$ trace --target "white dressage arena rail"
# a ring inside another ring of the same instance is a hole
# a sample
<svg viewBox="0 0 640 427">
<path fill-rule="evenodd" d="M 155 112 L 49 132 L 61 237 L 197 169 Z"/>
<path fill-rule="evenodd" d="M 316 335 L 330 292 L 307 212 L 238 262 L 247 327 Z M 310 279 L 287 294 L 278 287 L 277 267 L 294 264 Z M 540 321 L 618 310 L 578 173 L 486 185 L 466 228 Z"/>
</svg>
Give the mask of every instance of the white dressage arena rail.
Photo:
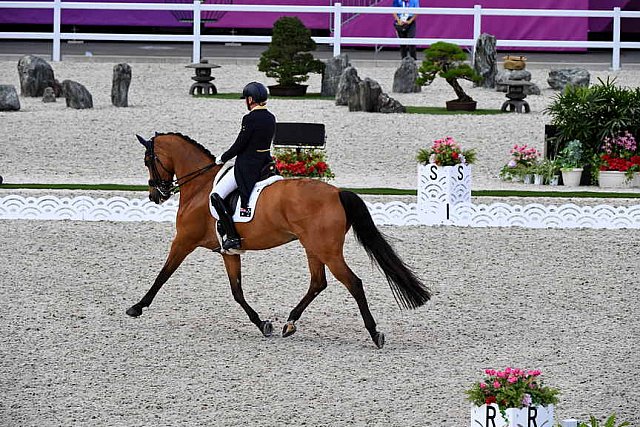
<svg viewBox="0 0 640 427">
<path fill-rule="evenodd" d="M 476 227 L 572 228 L 622 229 L 640 229 L 640 206 L 616 207 L 608 205 L 580 206 L 574 204 L 554 205 L 544 205 L 537 203 L 522 205 L 511 205 L 507 203 L 479 204 L 471 203 L 470 191 L 471 185 L 471 171 L 469 166 L 439 167 L 432 165 L 419 165 L 417 203 L 407 203 L 396 201 L 385 203 L 366 203 L 377 225 L 411 226 L 424 225 L 428 226 L 445 225 Z M 168 222 L 175 221 L 179 199 L 170 200 L 158 206 L 147 199 L 130 199 L 122 197 L 94 198 L 86 196 L 70 197 L 45 196 L 39 197 L 26 197 L 18 195 L 0 196 L 0 220 L 20 219 L 94 221 L 145 221 Z"/>
</svg>

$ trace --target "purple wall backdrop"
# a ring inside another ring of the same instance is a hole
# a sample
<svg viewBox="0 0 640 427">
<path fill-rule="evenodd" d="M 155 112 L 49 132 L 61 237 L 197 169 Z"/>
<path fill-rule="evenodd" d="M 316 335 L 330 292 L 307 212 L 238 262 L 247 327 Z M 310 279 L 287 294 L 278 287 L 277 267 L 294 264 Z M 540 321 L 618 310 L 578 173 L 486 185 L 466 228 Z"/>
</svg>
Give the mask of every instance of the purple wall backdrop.
<svg viewBox="0 0 640 427">
<path fill-rule="evenodd" d="M 611 28 L 610 20 L 604 19 L 527 17 L 483 17 L 483 32 L 492 34 L 501 39 L 540 39 L 587 40 L 589 30 L 604 31 Z M 106 11 L 62 10 L 62 20 L 64 25 L 173 27 L 190 25 L 178 21 L 170 11 Z M 419 17 L 417 37 L 471 38 L 473 19 L 468 16 L 450 16 L 427 15 Z M 343 27 L 343 36 L 395 37 L 391 19 L 388 15 L 359 15 Z M 640 10 L 640 0 L 538 0 L 532 5 L 526 4 L 527 8 L 556 9 L 610 9 L 617 5 L 627 10 Z M 217 23 L 208 23 L 207 27 L 236 28 L 270 28 L 279 17 L 293 14 L 270 13 L 250 13 L 228 12 Z M 33 9 L 0 9 L 0 24 L 51 24 L 53 11 Z M 487 8 L 523 8 L 522 1 L 512 0 L 422 0 L 422 6 L 445 7 L 472 7 L 475 3 Z M 234 4 L 266 4 L 327 5 L 329 0 L 235 0 Z M 329 29 L 329 14 L 310 14 L 297 14 L 309 29 Z M 640 25 L 633 25 L 633 20 L 623 20 L 623 31 L 640 31 Z M 393 0 L 382 0 L 380 6 L 390 6 Z M 141 2 L 154 2 L 159 0 L 134 0 Z M 107 2 L 108 0 L 77 0 Z"/>
</svg>

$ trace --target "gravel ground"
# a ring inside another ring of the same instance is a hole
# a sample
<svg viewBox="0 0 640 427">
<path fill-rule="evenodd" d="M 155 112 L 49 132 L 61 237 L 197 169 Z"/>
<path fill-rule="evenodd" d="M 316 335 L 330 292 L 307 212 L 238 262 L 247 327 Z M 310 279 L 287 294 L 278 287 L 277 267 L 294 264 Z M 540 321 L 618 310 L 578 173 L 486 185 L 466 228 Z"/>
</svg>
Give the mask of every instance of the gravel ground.
<svg viewBox="0 0 640 427">
<path fill-rule="evenodd" d="M 615 413 L 635 426 L 640 422 L 636 411 L 640 391 L 634 379 L 639 371 L 637 350 L 640 310 L 636 302 L 640 280 L 635 260 L 640 245 L 627 231 L 488 229 L 429 227 L 387 227 L 383 229 L 403 257 L 435 292 L 428 306 L 409 312 L 399 311 L 381 274 L 370 264 L 363 250 L 349 237 L 346 247 L 346 259 L 364 282 L 372 312 L 388 341 L 383 350 L 376 350 L 364 328 L 356 306 L 342 285 L 330 278 L 329 287 L 304 313 L 295 336 L 263 338 L 232 298 L 221 261 L 203 249 L 191 255 L 157 296 L 153 305 L 138 320 L 127 317 L 123 312 L 142 296 L 161 267 L 173 232 L 173 224 L 48 221 L 0 221 L 2 240 L 0 339 L 2 343 L 0 370 L 3 397 L 0 401 L 2 426 L 106 425 L 117 426 L 236 425 L 240 426 L 315 425 L 468 426 L 468 407 L 463 391 L 489 367 L 517 366 L 541 369 L 548 384 L 563 391 L 555 419 Z M 308 278 L 303 251 L 297 242 L 274 250 L 246 254 L 243 275 L 247 300 L 278 329 L 306 289 Z"/>
<path fill-rule="evenodd" d="M 463 391 L 487 369 L 514 366 L 541 369 L 548 384 L 562 390 L 556 420 L 613 414 L 638 426 L 639 387 L 634 380 L 640 372 L 637 252 L 637 230 L 578 230 L 472 229 L 448 227 L 382 227 L 402 256 L 432 288 L 435 296 L 427 306 L 412 312 L 399 311 L 383 278 L 350 236 L 347 242 L 347 261 L 364 281 L 372 312 L 388 342 L 381 352 L 370 341 L 353 300 L 335 279 L 301 318 L 296 336 L 264 339 L 232 298 L 219 256 L 200 250 L 190 256 L 140 319 L 129 319 L 123 312 L 146 292 L 162 264 L 175 231 L 172 223 L 89 223 L 62 221 L 0 221 L 0 300 L 4 306 L 0 313 L 0 425 L 17 426 L 335 425 L 464 426 L 470 422 Z M 0 173 L 7 182 L 113 183 L 144 184 L 147 178 L 135 133 L 182 131 L 220 154 L 234 140 L 244 109 L 240 101 L 195 99 L 187 95 L 192 71 L 179 64 L 134 63 L 129 109 L 110 106 L 112 64 L 67 61 L 52 64 L 59 80 L 70 79 L 83 83 L 94 94 L 94 110 L 68 110 L 62 100 L 48 105 L 35 98 L 21 98 L 20 112 L 0 113 L 0 129 L 5 137 L 0 154 Z M 543 126 L 551 120 L 541 112 L 555 94 L 544 88 L 542 96 L 528 98 L 533 110 L 529 115 L 473 116 L 392 115 L 351 113 L 329 101 L 273 100 L 270 105 L 280 121 L 313 121 L 327 124 L 329 160 L 339 186 L 416 188 L 415 152 L 436 138 L 451 135 L 480 154 L 474 173 L 474 189 L 518 188 L 522 185 L 501 183 L 496 176 L 514 142 L 542 148 Z M 245 254 L 243 276 L 247 298 L 263 317 L 273 319 L 277 332 L 307 288 L 308 276 L 303 250 L 296 242 L 279 249 Z M 253 65 L 224 66 L 214 72 L 220 92 L 238 92 L 248 80 L 266 81 Z M 443 82 L 436 82 L 419 94 L 391 94 L 406 105 L 442 105 L 454 95 Z M 389 92 L 395 66 L 359 67 L 360 76 L 375 78 Z M 499 108 L 504 94 L 468 87 L 481 108 Z M 0 83 L 19 86 L 15 61 L 0 61 Z M 592 77 L 616 76 L 620 85 L 639 85 L 638 73 L 596 71 Z M 545 88 L 547 69 L 532 69 L 533 81 Z M 146 197 L 141 193 L 88 193 L 95 197 Z M 24 195 L 77 195 L 81 192 L 19 191 Z M 319 92 L 319 77 L 312 76 L 310 92 Z M 490 203 L 501 199 L 475 198 L 476 203 Z M 544 203 L 562 203 L 557 199 L 538 199 Z M 611 204 L 636 204 L 627 200 Z"/>
<path fill-rule="evenodd" d="M 22 109 L 17 112 L 0 112 L 0 129 L 10 137 L 0 154 L 0 173 L 7 182 L 104 182 L 142 184 L 147 180 L 142 161 L 142 148 L 133 136 L 137 133 L 150 138 L 155 132 L 181 132 L 204 144 L 215 154 L 223 152 L 235 139 L 245 107 L 240 100 L 198 99 L 188 95 L 192 71 L 181 64 L 132 62 L 132 75 L 128 108 L 117 108 L 111 105 L 110 99 L 113 64 L 106 63 L 66 61 L 52 64 L 57 80 L 72 79 L 84 84 L 93 95 L 94 109 L 76 110 L 66 107 L 63 99 L 47 104 L 36 98 L 20 98 Z M 272 100 L 269 104 L 279 121 L 312 122 L 324 123 L 327 127 L 327 156 L 339 186 L 416 188 L 416 157 L 419 148 L 429 146 L 433 140 L 449 135 L 478 152 L 478 163 L 474 166 L 473 189 L 522 188 L 522 184 L 503 183 L 497 176 L 500 169 L 509 159 L 509 150 L 513 144 L 528 144 L 543 150 L 544 125 L 551 119 L 542 112 L 556 94 L 546 83 L 549 70 L 533 68 L 532 80 L 542 88 L 542 96 L 528 96 L 532 114 L 482 115 L 405 115 L 352 112 L 327 100 Z M 377 80 L 385 91 L 406 105 L 444 106 L 445 101 L 454 97 L 453 92 L 443 79 L 438 79 L 419 94 L 390 94 L 396 64 L 392 62 L 378 66 L 358 67 L 359 75 Z M 272 84 L 254 65 L 226 65 L 214 71 L 219 92 L 239 92 L 248 81 L 256 80 Z M 461 82 L 482 108 L 499 108 L 505 99 L 504 94 Z M 617 72 L 592 71 L 592 82 L 598 78 L 615 77 L 620 85 L 636 86 L 640 85 L 640 74 L 632 69 Z M 0 61 L 0 84 L 14 84 L 19 91 L 17 61 Z M 320 76 L 311 74 L 309 92 L 320 92 Z"/>
</svg>

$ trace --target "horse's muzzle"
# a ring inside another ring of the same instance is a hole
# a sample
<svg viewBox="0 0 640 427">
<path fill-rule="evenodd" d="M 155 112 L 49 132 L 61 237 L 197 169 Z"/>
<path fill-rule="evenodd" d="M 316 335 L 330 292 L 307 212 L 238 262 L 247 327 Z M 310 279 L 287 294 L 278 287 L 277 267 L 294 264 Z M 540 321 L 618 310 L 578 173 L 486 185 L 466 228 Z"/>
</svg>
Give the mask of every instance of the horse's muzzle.
<svg viewBox="0 0 640 427">
<path fill-rule="evenodd" d="M 149 194 L 149 200 L 156 204 L 161 204 L 166 201 L 169 197 L 163 197 L 163 195 L 156 189 L 152 189 Z"/>
</svg>

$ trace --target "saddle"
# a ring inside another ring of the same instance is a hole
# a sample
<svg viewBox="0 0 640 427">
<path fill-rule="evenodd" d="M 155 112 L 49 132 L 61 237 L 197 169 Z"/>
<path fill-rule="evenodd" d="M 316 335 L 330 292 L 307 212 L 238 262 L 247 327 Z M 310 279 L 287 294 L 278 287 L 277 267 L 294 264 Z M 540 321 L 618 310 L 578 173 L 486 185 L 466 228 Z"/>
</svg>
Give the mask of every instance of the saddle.
<svg viewBox="0 0 640 427">
<path fill-rule="evenodd" d="M 240 199 L 240 193 L 238 189 L 236 189 L 229 194 L 224 200 L 225 206 L 228 212 L 235 212 Z M 279 174 L 277 170 L 275 162 L 271 162 L 262 169 L 256 186 L 261 182 L 271 177 Z M 230 167 L 222 174 L 220 178 L 227 174 L 231 169 Z"/>
<path fill-rule="evenodd" d="M 232 215 L 234 222 L 249 222 L 252 218 L 259 195 L 263 188 L 283 178 L 278 172 L 275 162 L 271 162 L 266 165 L 262 169 L 258 180 L 250 196 L 248 207 L 249 214 L 245 216 L 240 216 L 240 193 L 238 189 L 231 192 L 224 200 L 225 208 Z M 230 164 L 219 174 L 214 183 L 214 188 L 216 183 L 223 177 L 232 170 L 232 164 Z M 211 213 L 217 220 L 217 214 L 212 206 L 210 206 Z"/>
</svg>

